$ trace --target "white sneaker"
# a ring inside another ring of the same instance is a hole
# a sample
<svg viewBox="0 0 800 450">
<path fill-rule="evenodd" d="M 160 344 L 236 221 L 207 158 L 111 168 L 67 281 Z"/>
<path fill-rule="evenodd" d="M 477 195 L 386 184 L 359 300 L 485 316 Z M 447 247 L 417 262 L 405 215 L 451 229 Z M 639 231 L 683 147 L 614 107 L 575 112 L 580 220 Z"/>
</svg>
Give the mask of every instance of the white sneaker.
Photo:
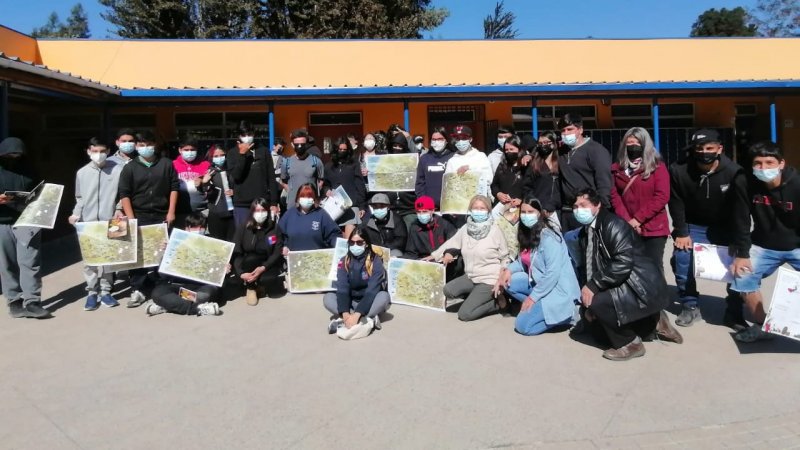
<svg viewBox="0 0 800 450">
<path fill-rule="evenodd" d="M 336 333 L 339 338 L 345 340 L 351 340 L 363 338 L 369 336 L 372 332 L 374 328 L 374 320 L 371 318 L 364 318 L 362 317 L 358 323 L 349 329 L 343 326 L 339 328 Z"/>
<path fill-rule="evenodd" d="M 146 313 L 148 316 L 152 316 L 165 313 L 167 312 L 166 309 L 159 305 L 158 305 L 151 301 L 149 301 L 145 309 Z"/>
<path fill-rule="evenodd" d="M 139 291 L 132 291 L 130 298 L 126 305 L 129 308 L 135 308 L 140 306 L 146 302 L 146 298 L 144 294 Z"/>
<path fill-rule="evenodd" d="M 197 305 L 198 315 L 201 316 L 205 316 L 209 315 L 212 316 L 216 316 L 220 315 L 220 310 L 218 304 L 214 302 L 208 302 L 206 303 L 202 303 Z"/>
</svg>

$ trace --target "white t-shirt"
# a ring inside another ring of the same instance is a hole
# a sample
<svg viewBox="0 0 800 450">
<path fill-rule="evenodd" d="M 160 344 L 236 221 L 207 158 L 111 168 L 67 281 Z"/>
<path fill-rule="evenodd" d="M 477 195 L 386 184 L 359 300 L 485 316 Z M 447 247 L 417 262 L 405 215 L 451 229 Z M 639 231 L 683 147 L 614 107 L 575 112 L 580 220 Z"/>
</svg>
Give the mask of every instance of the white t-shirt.
<svg viewBox="0 0 800 450">
<path fill-rule="evenodd" d="M 445 168 L 445 174 L 457 172 L 460 167 L 464 166 L 468 166 L 468 172 L 480 173 L 480 188 L 479 193 L 491 198 L 491 185 L 493 178 L 493 171 L 488 157 L 482 152 L 473 147 L 463 154 L 456 152 L 448 161 Z"/>
</svg>

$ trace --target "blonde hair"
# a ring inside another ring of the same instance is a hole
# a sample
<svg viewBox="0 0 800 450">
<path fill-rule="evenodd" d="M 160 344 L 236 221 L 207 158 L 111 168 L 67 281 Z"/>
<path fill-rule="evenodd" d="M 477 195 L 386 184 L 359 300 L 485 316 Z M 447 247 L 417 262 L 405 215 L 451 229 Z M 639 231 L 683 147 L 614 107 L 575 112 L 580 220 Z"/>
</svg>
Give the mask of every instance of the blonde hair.
<svg viewBox="0 0 800 450">
<path fill-rule="evenodd" d="M 633 127 L 626 132 L 621 141 L 618 153 L 618 159 L 620 166 L 624 168 L 628 167 L 630 161 L 627 155 L 626 146 L 626 142 L 629 137 L 633 137 L 639 142 L 643 149 L 642 163 L 641 168 L 643 169 L 642 178 L 647 179 L 656 169 L 661 160 L 660 155 L 656 149 L 653 141 L 649 133 L 646 129 L 639 127 Z"/>
<path fill-rule="evenodd" d="M 476 195 L 470 200 L 469 205 L 469 209 L 471 210 L 475 202 L 479 201 L 483 203 L 486 206 L 487 210 L 491 211 L 492 209 L 492 203 L 489 199 L 489 198 L 483 195 Z"/>
</svg>

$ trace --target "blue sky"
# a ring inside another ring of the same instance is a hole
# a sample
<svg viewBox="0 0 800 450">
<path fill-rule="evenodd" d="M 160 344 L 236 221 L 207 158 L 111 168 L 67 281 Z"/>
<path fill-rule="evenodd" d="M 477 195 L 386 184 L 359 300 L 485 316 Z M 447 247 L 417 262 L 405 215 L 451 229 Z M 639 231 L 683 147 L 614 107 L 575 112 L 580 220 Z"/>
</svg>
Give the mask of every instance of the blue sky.
<svg viewBox="0 0 800 450">
<path fill-rule="evenodd" d="M 532 39 L 553 38 L 637 38 L 686 37 L 698 15 L 710 8 L 754 7 L 756 0 L 573 0 L 564 3 L 541 0 L 506 0 L 506 9 L 513 11 L 517 16 L 516 25 L 520 33 L 519 37 Z M 495 0 L 434 0 L 434 5 L 449 8 L 450 15 L 443 25 L 426 36 L 438 39 L 479 39 L 483 37 L 482 21 L 493 9 Z M 70 8 L 79 0 L 0 0 L 0 24 L 28 33 L 35 27 L 43 25 L 52 11 L 57 12 L 62 20 L 68 16 Z M 95 0 L 82 0 L 83 6 L 89 13 L 92 38 L 114 37 L 112 27 L 101 19 L 100 14 L 105 9 Z"/>
</svg>

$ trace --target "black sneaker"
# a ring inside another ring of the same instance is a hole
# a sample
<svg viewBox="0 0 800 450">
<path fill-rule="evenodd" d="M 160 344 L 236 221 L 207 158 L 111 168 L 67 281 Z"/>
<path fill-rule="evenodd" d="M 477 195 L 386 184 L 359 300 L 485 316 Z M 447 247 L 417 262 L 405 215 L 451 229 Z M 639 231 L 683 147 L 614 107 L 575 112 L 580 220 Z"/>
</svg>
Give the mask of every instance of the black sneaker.
<svg viewBox="0 0 800 450">
<path fill-rule="evenodd" d="M 22 307 L 22 300 L 10 303 L 9 305 L 10 315 L 15 318 L 30 318 L 43 319 L 52 317 L 50 312 L 41 306 L 40 302 L 32 302 Z"/>
<path fill-rule="evenodd" d="M 744 318 L 744 315 L 740 305 L 738 309 L 729 304 L 726 308 L 724 313 L 723 320 L 723 325 L 732 329 L 737 332 L 741 331 L 749 327 L 749 325 Z"/>
<path fill-rule="evenodd" d="M 14 318 L 21 318 L 25 317 L 26 311 L 23 305 L 22 300 L 11 301 L 8 305 L 10 316 Z"/>
<path fill-rule="evenodd" d="M 692 306 L 684 305 L 682 310 L 675 321 L 675 324 L 679 326 L 686 327 L 690 326 L 701 317 L 700 312 L 697 306 Z"/>
</svg>

